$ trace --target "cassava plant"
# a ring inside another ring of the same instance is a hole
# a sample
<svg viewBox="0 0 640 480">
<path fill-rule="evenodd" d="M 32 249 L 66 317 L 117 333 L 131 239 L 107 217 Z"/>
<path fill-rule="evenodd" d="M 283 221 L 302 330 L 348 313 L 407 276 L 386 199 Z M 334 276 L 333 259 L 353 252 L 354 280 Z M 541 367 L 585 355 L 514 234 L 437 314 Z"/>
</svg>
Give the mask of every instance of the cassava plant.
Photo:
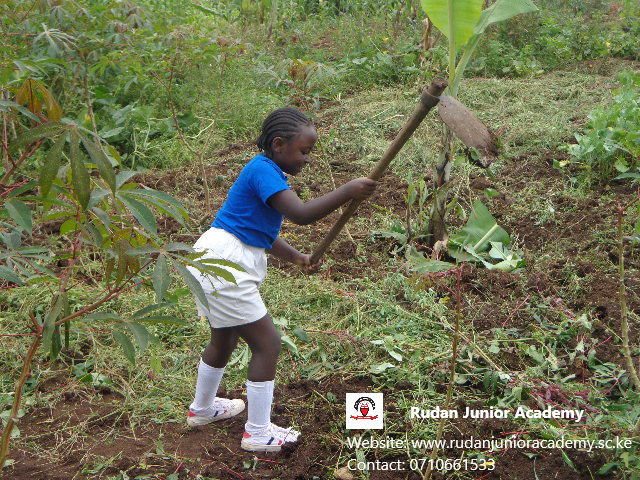
<svg viewBox="0 0 640 480">
<path fill-rule="evenodd" d="M 49 293 L 45 304 L 23 314 L 25 333 L 18 334 L 31 339 L 15 386 L 11 410 L 0 437 L 0 469 L 5 463 L 12 431 L 18 415 L 23 389 L 35 357 L 40 352 L 55 360 L 64 346 L 68 348 L 70 323 L 91 316 L 92 321 L 104 321 L 110 330 L 113 340 L 121 346 L 126 357 L 133 363 L 136 355 L 135 342 L 143 352 L 152 337 L 145 325 L 161 322 L 182 322 L 176 318 L 151 314 L 156 310 L 171 305 L 166 300 L 171 281 L 170 270 L 176 271 L 196 296 L 206 304 L 202 288 L 186 266 L 233 281 L 233 275 L 220 266 L 234 266 L 227 262 L 215 260 L 198 260 L 199 256 L 187 245 L 179 243 L 164 244 L 157 226 L 156 214 L 167 215 L 184 226 L 189 215 L 174 197 L 131 181 L 137 172 L 121 170 L 117 151 L 102 141 L 95 133 L 63 119 L 61 108 L 44 84 L 28 78 L 22 85 L 2 92 L 4 100 L 0 104 L 0 114 L 2 118 L 0 184 L 0 294 L 36 284 Z M 157 304 L 149 305 L 126 320 L 116 313 L 104 311 L 105 304 L 132 290 L 147 286 L 155 290 Z M 69 301 L 69 292 L 78 286 L 88 284 L 99 289 L 80 304 Z M 43 232 L 43 225 L 58 225 L 59 236 L 52 242 Z M 84 265 L 99 262 L 98 274 L 85 272 Z"/>
<path fill-rule="evenodd" d="M 532 0 L 497 0 L 483 11 L 484 0 L 421 0 L 422 7 L 431 21 L 448 39 L 448 94 L 455 99 L 467 65 L 477 46 L 482 35 L 490 25 L 513 17 L 517 15 L 538 10 Z M 447 238 L 446 226 L 445 222 L 449 179 L 454 152 L 452 132 L 445 126 L 443 137 L 443 144 L 436 167 L 436 186 L 435 199 L 431 210 L 428 231 L 431 246 Z"/>
<path fill-rule="evenodd" d="M 629 375 L 636 389 L 640 394 L 640 380 L 632 357 L 630 339 L 630 330 L 628 321 L 629 313 L 627 305 L 627 299 L 625 281 L 624 248 L 623 223 L 624 217 L 626 212 L 634 207 L 636 203 L 640 201 L 640 191 L 638 197 L 634 199 L 626 205 L 618 204 L 616 209 L 617 225 L 618 249 L 618 262 L 619 290 L 618 295 L 620 304 L 621 316 L 621 336 L 623 343 L 623 352 L 628 370 Z M 636 429 L 640 429 L 640 419 Z M 637 224 L 640 225 L 640 219 Z"/>
</svg>

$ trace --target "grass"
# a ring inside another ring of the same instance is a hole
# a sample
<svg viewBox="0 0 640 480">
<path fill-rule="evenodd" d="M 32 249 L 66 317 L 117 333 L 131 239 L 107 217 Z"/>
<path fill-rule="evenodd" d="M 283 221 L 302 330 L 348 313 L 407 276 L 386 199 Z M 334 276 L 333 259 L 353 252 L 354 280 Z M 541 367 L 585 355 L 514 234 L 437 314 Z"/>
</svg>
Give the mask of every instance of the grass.
<svg viewBox="0 0 640 480">
<path fill-rule="evenodd" d="M 508 79 L 473 78 L 462 82 L 460 99 L 492 130 L 499 132 L 505 158 L 515 159 L 523 155 L 538 156 L 570 140 L 578 125 L 584 122 L 592 109 L 605 103 L 606 94 L 614 85 L 610 77 L 572 72 L 556 72 L 540 78 Z M 372 90 L 363 95 L 356 95 L 325 111 L 323 116 L 335 119 L 333 136 L 340 135 L 340 148 L 334 150 L 340 155 L 355 159 L 357 164 L 369 169 L 383 154 L 394 135 L 404 123 L 414 108 L 421 85 L 415 85 Z M 416 133 L 408 142 L 392 165 L 393 172 L 406 180 L 411 174 L 416 179 L 433 169 L 440 147 L 440 123 L 435 114 L 430 113 Z"/>
</svg>

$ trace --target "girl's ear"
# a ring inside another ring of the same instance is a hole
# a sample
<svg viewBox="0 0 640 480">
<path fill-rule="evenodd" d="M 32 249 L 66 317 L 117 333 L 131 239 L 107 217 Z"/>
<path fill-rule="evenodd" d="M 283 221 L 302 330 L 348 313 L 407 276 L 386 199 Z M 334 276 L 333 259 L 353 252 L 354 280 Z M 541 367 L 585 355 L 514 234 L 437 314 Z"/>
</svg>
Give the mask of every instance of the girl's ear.
<svg viewBox="0 0 640 480">
<path fill-rule="evenodd" d="M 281 137 L 276 137 L 272 140 L 271 151 L 280 153 L 280 149 L 284 146 L 285 142 L 285 140 Z"/>
</svg>

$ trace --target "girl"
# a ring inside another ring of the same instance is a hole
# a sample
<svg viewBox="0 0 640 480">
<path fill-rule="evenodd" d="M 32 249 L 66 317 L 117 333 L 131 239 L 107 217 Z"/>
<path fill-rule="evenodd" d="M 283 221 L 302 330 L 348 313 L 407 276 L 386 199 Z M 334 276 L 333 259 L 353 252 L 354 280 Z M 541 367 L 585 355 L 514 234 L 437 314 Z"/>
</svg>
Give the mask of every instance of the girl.
<svg viewBox="0 0 640 480">
<path fill-rule="evenodd" d="M 205 252 L 202 258 L 226 259 L 239 265 L 246 271 L 233 271 L 236 284 L 207 276 L 196 270 L 190 270 L 203 286 L 208 300 L 208 308 L 196 300 L 199 315 L 208 317 L 211 327 L 211 340 L 203 352 L 199 367 L 194 401 L 189 408 L 187 422 L 189 426 L 203 425 L 235 416 L 244 410 L 244 401 L 219 398 L 215 396 L 226 365 L 240 337 L 248 344 L 251 354 L 247 375 L 248 418 L 241 443 L 241 449 L 257 452 L 279 451 L 284 443 L 296 441 L 300 433 L 290 428 L 281 428 L 271 423 L 270 416 L 277 360 L 282 343 L 259 293 L 259 286 L 265 277 L 267 264 L 265 252 L 300 266 L 305 273 L 314 273 L 320 264 L 310 264 L 310 255 L 299 252 L 278 235 L 284 216 L 296 224 L 305 225 L 320 219 L 350 200 L 366 198 L 372 194 L 378 183 L 367 178 L 356 179 L 319 198 L 303 203 L 287 184 L 287 175 L 297 175 L 310 160 L 310 155 L 317 138 L 316 130 L 309 118 L 294 108 L 287 107 L 276 110 L 267 116 L 256 144 L 262 151 L 246 165 L 229 191 L 227 199 L 217 214 L 211 228 L 198 239 L 193 248 Z"/>
</svg>

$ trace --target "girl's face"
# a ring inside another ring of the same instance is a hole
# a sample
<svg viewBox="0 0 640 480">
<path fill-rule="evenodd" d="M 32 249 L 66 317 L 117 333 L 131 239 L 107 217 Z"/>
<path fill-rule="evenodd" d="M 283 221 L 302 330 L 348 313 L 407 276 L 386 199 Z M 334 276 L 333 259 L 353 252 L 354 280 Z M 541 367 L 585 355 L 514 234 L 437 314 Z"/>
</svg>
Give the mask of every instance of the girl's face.
<svg viewBox="0 0 640 480">
<path fill-rule="evenodd" d="M 272 160 L 286 173 L 294 176 L 298 174 L 306 164 L 310 163 L 310 155 L 318 137 L 314 127 L 305 125 L 300 130 L 295 136 L 288 140 L 278 137 L 273 140 L 272 149 L 273 153 Z"/>
</svg>

